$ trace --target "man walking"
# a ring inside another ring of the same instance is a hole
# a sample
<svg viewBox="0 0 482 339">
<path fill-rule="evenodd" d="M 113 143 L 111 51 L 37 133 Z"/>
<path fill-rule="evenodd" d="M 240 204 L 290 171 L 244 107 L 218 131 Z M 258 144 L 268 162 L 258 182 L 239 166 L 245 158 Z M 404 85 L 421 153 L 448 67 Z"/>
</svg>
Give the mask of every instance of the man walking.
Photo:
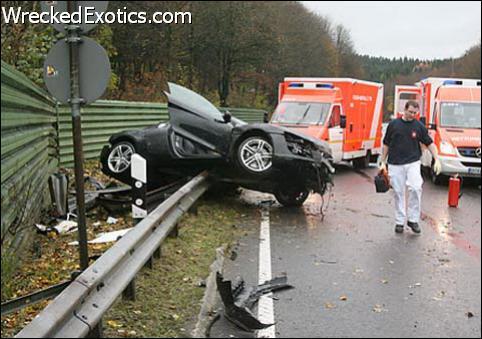
<svg viewBox="0 0 482 339">
<path fill-rule="evenodd" d="M 435 161 L 434 170 L 438 176 L 441 170 L 441 165 L 437 154 L 437 150 L 425 126 L 417 120 L 415 118 L 419 108 L 418 102 L 413 101 L 407 101 L 403 116 L 390 122 L 383 141 L 383 150 L 380 168 L 383 171 L 387 171 L 387 155 L 388 157 L 388 172 L 391 184 L 395 194 L 396 213 L 395 214 L 396 220 L 395 233 L 403 233 L 405 221 L 415 234 L 422 232 L 419 225 L 421 210 L 422 187 L 423 181 L 421 174 L 421 163 L 420 159 L 422 154 L 421 144 L 426 145 L 432 154 Z M 408 208 L 406 208 L 406 191 L 408 187 Z"/>
</svg>

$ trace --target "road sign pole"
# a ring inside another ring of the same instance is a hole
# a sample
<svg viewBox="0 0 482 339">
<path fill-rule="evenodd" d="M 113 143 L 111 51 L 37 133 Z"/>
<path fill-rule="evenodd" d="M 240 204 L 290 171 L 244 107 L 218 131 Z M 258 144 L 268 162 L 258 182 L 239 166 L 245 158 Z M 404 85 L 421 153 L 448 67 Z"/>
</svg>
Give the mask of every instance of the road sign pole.
<svg viewBox="0 0 482 339">
<path fill-rule="evenodd" d="M 71 93 L 71 98 L 70 102 L 72 115 L 72 126 L 74 153 L 75 174 L 77 213 L 79 246 L 80 266 L 81 270 L 85 270 L 89 264 L 88 255 L 86 222 L 85 209 L 84 180 L 84 172 L 83 165 L 84 161 L 81 128 L 81 121 L 80 110 L 82 99 L 80 95 L 79 58 L 79 45 L 82 41 L 79 35 L 80 26 L 70 25 L 67 29 L 67 42 L 69 43 L 70 57 Z M 68 7 L 70 14 L 74 11 L 76 7 L 75 1 L 68 1 Z"/>
<path fill-rule="evenodd" d="M 56 23 L 51 24 L 55 30 L 66 35 L 65 39 L 58 40 L 48 54 L 44 64 L 44 80 L 47 88 L 54 98 L 60 102 L 71 106 L 75 172 L 79 248 L 80 269 L 85 270 L 89 264 L 87 237 L 84 189 L 84 159 L 81 128 L 81 107 L 98 99 L 104 92 L 107 87 L 110 77 L 110 63 L 107 53 L 98 43 L 84 35 L 95 27 L 97 23 L 87 23 L 86 16 L 81 16 L 79 23 L 67 25 Z M 41 1 L 42 12 L 66 12 L 73 13 L 81 8 L 94 7 L 95 13 L 104 13 L 108 6 L 108 1 L 82 1 Z"/>
</svg>

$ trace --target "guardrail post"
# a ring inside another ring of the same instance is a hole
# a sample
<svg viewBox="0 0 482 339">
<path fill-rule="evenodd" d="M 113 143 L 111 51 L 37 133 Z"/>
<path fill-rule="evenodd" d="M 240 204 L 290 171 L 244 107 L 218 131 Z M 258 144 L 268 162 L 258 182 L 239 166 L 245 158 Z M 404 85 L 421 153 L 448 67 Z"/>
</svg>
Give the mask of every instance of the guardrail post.
<svg viewBox="0 0 482 339">
<path fill-rule="evenodd" d="M 147 203 L 146 199 L 147 195 L 146 189 L 147 183 L 147 164 L 146 159 L 138 154 L 133 154 L 131 158 L 131 176 L 133 180 L 132 195 L 132 216 L 135 224 L 147 216 Z"/>
<path fill-rule="evenodd" d="M 151 256 L 146 262 L 144 266 L 144 267 L 149 269 L 153 269 L 153 257 Z"/>
<path fill-rule="evenodd" d="M 172 238 L 177 238 L 179 235 L 179 229 L 178 224 L 177 222 L 169 234 L 169 237 Z"/>
<path fill-rule="evenodd" d="M 135 301 L 136 300 L 135 281 L 135 277 L 127 286 L 123 292 L 122 293 L 123 300 L 131 301 Z"/>
<path fill-rule="evenodd" d="M 195 216 L 198 216 L 198 204 L 196 201 L 191 207 L 189 211 L 189 212 Z"/>
<path fill-rule="evenodd" d="M 133 180 L 132 193 L 132 214 L 134 226 L 148 215 L 147 210 L 146 192 L 147 180 L 147 160 L 138 154 L 133 154 L 131 158 L 131 176 Z M 135 281 L 135 277 L 127 286 L 122 295 L 124 300 L 134 301 L 136 300 Z M 146 262 L 145 266 L 152 268 L 152 257 Z"/>
<path fill-rule="evenodd" d="M 156 259 L 160 259 L 162 254 L 162 247 L 160 246 L 154 251 L 153 256 Z"/>
<path fill-rule="evenodd" d="M 97 325 L 91 330 L 87 336 L 87 338 L 103 338 L 103 325 L 102 318 Z"/>
</svg>

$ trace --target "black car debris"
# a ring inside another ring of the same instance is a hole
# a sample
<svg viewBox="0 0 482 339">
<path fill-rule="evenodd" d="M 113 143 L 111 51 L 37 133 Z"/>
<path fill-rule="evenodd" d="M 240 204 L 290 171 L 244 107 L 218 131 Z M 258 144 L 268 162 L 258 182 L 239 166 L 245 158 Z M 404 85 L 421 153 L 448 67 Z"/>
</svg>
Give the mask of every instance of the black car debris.
<svg viewBox="0 0 482 339">
<path fill-rule="evenodd" d="M 127 184 L 132 184 L 130 173 L 130 161 L 133 154 L 138 153 L 147 160 L 147 179 L 149 189 L 157 188 L 184 177 L 193 176 L 204 170 L 209 170 L 213 177 L 221 181 L 234 183 L 246 188 L 274 194 L 278 201 L 285 206 L 301 206 L 311 191 L 323 195 L 331 181 L 331 177 L 334 172 L 330 150 L 326 143 L 294 132 L 284 128 L 268 124 L 248 124 L 233 117 L 228 113 L 222 113 L 209 101 L 195 92 L 173 83 L 169 83 L 168 104 L 169 122 L 163 123 L 140 130 L 129 130 L 112 135 L 107 146 L 103 148 L 101 155 L 102 170 L 106 174 Z"/>
</svg>

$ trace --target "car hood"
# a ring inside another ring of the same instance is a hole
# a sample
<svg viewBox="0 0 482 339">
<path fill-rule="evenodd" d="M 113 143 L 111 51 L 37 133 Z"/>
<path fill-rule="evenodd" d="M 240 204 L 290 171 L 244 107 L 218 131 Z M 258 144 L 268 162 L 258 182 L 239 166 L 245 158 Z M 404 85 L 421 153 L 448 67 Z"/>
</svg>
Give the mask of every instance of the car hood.
<svg viewBox="0 0 482 339">
<path fill-rule="evenodd" d="M 287 128 L 291 131 L 295 131 L 303 134 L 304 135 L 311 137 L 315 139 L 319 139 L 323 135 L 323 131 L 325 130 L 324 126 L 318 125 L 301 125 L 289 124 L 291 125 L 285 124 L 281 125 L 275 124 L 278 126 L 282 127 Z"/>
</svg>

